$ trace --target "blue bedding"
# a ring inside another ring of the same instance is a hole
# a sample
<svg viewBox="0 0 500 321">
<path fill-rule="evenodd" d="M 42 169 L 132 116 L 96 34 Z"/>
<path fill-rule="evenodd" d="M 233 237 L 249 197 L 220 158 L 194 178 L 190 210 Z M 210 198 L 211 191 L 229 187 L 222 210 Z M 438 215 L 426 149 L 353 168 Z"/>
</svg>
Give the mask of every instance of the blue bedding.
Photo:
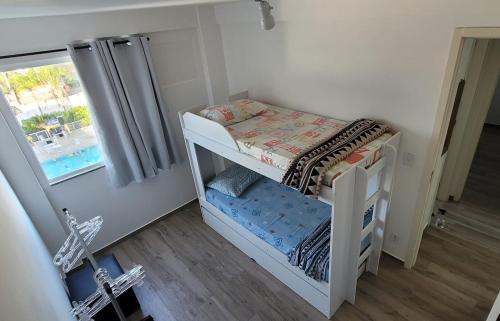
<svg viewBox="0 0 500 321">
<path fill-rule="evenodd" d="M 309 198 L 298 192 L 269 178 L 263 177 L 251 186 L 238 198 L 225 195 L 211 188 L 206 189 L 206 200 L 223 213 L 254 234 L 287 256 L 291 264 L 298 266 L 314 279 L 322 281 L 328 281 L 327 273 L 329 260 L 330 226 L 331 207 L 323 202 Z M 371 222 L 373 214 L 373 207 L 365 213 L 364 222 L 365 227 Z M 369 245 L 371 239 L 370 235 L 362 241 L 360 252 L 364 251 Z M 316 246 L 310 246 L 313 242 Z"/>
<path fill-rule="evenodd" d="M 207 188 L 206 193 L 207 201 L 257 236 L 286 255 L 304 238 L 308 235 L 320 224 L 325 220 L 330 218 L 331 207 L 325 203 L 308 198 L 294 190 L 270 179 L 264 177 L 252 185 L 238 198 L 225 195 L 213 189 Z"/>
</svg>

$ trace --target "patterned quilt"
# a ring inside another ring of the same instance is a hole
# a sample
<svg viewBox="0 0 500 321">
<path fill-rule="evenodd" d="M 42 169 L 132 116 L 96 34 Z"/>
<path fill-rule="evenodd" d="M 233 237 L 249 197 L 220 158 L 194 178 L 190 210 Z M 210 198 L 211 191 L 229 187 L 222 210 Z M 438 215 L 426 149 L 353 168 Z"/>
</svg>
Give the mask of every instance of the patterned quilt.
<svg viewBox="0 0 500 321">
<path fill-rule="evenodd" d="M 241 151 L 250 155 L 264 162 L 284 170 L 286 170 L 294 159 L 304 151 L 308 149 L 318 142 L 332 136 L 346 125 L 345 121 L 327 118 L 312 114 L 268 105 L 268 110 L 260 115 L 249 119 L 242 122 L 227 126 L 226 128 L 236 141 Z"/>
<path fill-rule="evenodd" d="M 304 151 L 312 147 L 318 142 L 330 137 L 346 126 L 347 122 L 340 120 L 268 105 L 268 110 L 263 114 L 241 122 L 226 127 L 236 141 L 241 151 L 264 162 L 284 170 L 288 168 L 294 159 Z M 357 163 L 365 167 L 369 167 L 381 157 L 381 145 L 392 136 L 389 132 L 385 134 L 356 150 L 345 159 L 336 164 L 326 172 L 323 178 L 323 184 L 331 187 L 334 179 Z"/>
</svg>

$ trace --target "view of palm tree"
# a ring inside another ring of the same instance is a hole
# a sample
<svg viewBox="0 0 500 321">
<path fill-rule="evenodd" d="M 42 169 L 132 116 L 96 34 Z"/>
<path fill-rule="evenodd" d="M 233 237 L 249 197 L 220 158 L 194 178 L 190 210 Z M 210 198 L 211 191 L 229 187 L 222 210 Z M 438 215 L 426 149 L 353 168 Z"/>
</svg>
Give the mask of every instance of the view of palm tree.
<svg viewBox="0 0 500 321">
<path fill-rule="evenodd" d="M 44 107 L 51 103 L 60 107 L 64 110 L 71 108 L 70 96 L 81 93 L 81 89 L 75 73 L 74 67 L 70 64 L 57 64 L 9 71 L 0 73 L 0 88 L 6 97 L 12 107 L 16 108 L 16 114 L 23 112 L 22 107 L 29 107 L 30 104 L 36 104 L 40 114 L 44 114 Z"/>
<path fill-rule="evenodd" d="M 21 126 L 28 141 L 31 145 L 46 175 L 49 180 L 75 172 L 101 162 L 102 157 L 92 125 L 90 113 L 87 107 L 87 102 L 78 79 L 74 65 L 70 63 L 61 63 L 0 72 L 0 89 Z"/>
</svg>

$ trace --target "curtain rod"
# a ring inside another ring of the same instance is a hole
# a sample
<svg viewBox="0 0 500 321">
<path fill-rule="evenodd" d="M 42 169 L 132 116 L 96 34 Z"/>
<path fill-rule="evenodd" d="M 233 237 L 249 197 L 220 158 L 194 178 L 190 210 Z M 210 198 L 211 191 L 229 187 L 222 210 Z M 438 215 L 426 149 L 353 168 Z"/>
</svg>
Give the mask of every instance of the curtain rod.
<svg viewBox="0 0 500 321">
<path fill-rule="evenodd" d="M 66 48 L 61 48 L 59 49 L 54 49 L 41 51 L 29 52 L 0 56 L 0 59 L 5 59 L 22 57 L 29 56 L 44 54 L 60 52 L 68 51 L 67 50 Z M 121 40 L 119 41 L 113 42 L 113 46 L 114 45 L 124 44 L 129 42 L 129 40 Z M 75 49 L 86 49 L 90 48 L 90 45 L 83 45 L 79 46 L 75 46 Z M 148 36 L 146 40 L 150 40 Z"/>
</svg>

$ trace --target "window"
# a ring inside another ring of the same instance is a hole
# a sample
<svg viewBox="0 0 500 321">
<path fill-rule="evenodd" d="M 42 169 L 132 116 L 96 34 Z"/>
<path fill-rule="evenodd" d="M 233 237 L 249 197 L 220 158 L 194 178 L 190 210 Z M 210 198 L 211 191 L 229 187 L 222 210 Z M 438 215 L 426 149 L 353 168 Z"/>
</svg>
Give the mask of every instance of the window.
<svg viewBox="0 0 500 321">
<path fill-rule="evenodd" d="M 92 123 L 88 105 L 77 76 L 74 65 L 66 58 L 63 62 L 41 65 L 29 66 L 0 72 L 0 89 L 3 93 L 13 114 L 21 126 L 25 137 L 31 146 L 42 169 L 49 182 L 56 182 L 82 173 L 101 166 L 103 158 Z"/>
</svg>

